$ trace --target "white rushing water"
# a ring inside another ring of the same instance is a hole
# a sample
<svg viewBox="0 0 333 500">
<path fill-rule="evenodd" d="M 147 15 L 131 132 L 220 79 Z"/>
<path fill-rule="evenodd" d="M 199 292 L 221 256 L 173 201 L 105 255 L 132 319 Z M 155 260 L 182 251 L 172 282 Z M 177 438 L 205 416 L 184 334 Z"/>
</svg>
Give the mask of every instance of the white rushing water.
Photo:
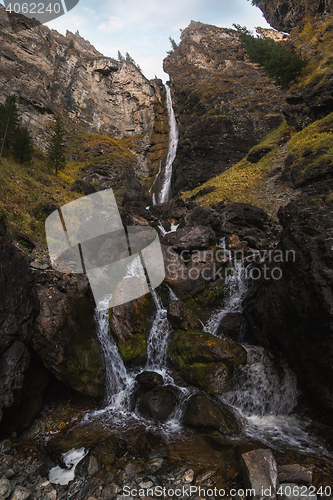
<svg viewBox="0 0 333 500">
<path fill-rule="evenodd" d="M 172 104 L 172 100 L 170 87 L 166 85 L 166 98 L 169 121 L 169 140 L 167 157 L 165 166 L 162 170 L 161 165 L 152 187 L 155 185 L 156 181 L 158 181 L 160 188 L 159 192 L 153 193 L 152 198 L 153 204 L 168 202 L 171 198 L 171 186 L 172 166 L 176 156 L 178 141 L 178 128 Z"/>
<path fill-rule="evenodd" d="M 225 294 L 222 308 L 213 313 L 204 327 L 204 331 L 216 335 L 219 326 L 223 318 L 230 312 L 241 312 L 242 308 L 242 301 L 248 288 L 248 284 L 246 278 L 247 275 L 244 261 L 233 259 L 232 252 L 226 249 L 226 243 L 225 238 L 222 238 L 218 246 L 228 255 L 230 267 L 226 283 Z"/>
<path fill-rule="evenodd" d="M 270 357 L 263 347 L 243 345 L 247 351 L 247 364 L 239 367 L 234 370 L 229 390 L 220 397 L 222 401 L 234 407 L 244 421 L 246 435 L 271 447 L 281 449 L 292 449 L 307 453 L 329 454 L 322 443 L 307 430 L 313 422 L 296 416 L 293 412 L 297 404 L 298 389 L 296 377 L 283 360 Z M 248 288 L 246 263 L 232 258 L 232 253 L 226 250 L 225 238 L 218 245 L 227 252 L 231 268 L 228 280 L 222 308 L 213 313 L 203 330 L 216 335 L 221 320 L 230 312 L 242 312 L 242 301 Z"/>
<path fill-rule="evenodd" d="M 49 481 L 54 484 L 66 485 L 74 479 L 75 473 L 75 469 L 77 465 L 85 456 L 88 452 L 83 447 L 79 449 L 73 449 L 66 453 L 62 455 L 62 459 L 67 469 L 64 469 L 59 466 L 52 468 L 49 473 Z"/>
<path fill-rule="evenodd" d="M 162 369 L 166 367 L 166 358 L 169 335 L 171 330 L 169 322 L 167 318 L 167 310 L 163 305 L 161 299 L 155 290 L 153 288 L 151 292 L 156 307 L 156 311 L 147 344 L 147 361 L 145 369 L 147 370 Z"/>
</svg>

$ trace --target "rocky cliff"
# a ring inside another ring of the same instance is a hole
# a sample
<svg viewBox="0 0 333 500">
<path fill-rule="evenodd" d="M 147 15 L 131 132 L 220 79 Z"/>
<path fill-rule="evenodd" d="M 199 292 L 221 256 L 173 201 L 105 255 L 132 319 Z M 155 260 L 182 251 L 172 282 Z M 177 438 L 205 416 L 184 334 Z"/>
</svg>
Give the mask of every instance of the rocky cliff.
<svg viewBox="0 0 333 500">
<path fill-rule="evenodd" d="M 154 86 L 153 82 L 149 82 L 135 65 L 124 61 L 120 62 L 102 55 L 88 42 L 81 37 L 68 32 L 65 37 L 33 20 L 11 13 L 10 23 L 4 7 L 0 5 L 0 101 L 4 101 L 7 95 L 14 92 L 18 98 L 18 104 L 24 123 L 28 124 L 36 143 L 41 149 L 45 148 L 48 132 L 53 123 L 54 112 L 60 113 L 65 121 L 70 133 L 81 131 L 87 133 L 104 135 L 119 139 L 140 136 L 140 142 L 138 146 L 136 172 L 147 177 L 150 164 L 149 150 L 155 121 L 155 106 L 163 105 L 163 93 Z M 69 47 L 69 40 L 74 40 L 74 48 Z"/>
<path fill-rule="evenodd" d="M 295 26 L 299 26 L 303 24 L 306 17 L 312 18 L 317 17 L 330 17 L 333 11 L 333 4 L 332 0 L 265 0 L 258 3 L 258 5 L 267 21 L 273 28 L 286 32 L 290 32 Z"/>
<path fill-rule="evenodd" d="M 164 60 L 164 70 L 169 74 L 172 85 L 174 106 L 179 125 L 179 142 L 177 154 L 173 169 L 172 186 L 173 193 L 196 187 L 230 167 L 244 157 L 251 148 L 282 121 L 281 106 L 283 94 L 261 70 L 249 61 L 240 43 L 237 31 L 219 28 L 192 21 L 190 25 L 182 32 L 181 41 L 178 48 Z"/>
</svg>

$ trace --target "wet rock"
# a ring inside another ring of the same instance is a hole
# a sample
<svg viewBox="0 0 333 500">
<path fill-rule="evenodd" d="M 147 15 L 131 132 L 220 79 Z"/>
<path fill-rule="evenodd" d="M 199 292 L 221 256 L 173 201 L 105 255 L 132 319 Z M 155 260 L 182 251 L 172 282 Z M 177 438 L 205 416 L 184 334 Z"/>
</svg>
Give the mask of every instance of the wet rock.
<svg viewBox="0 0 333 500">
<path fill-rule="evenodd" d="M 226 205 L 214 205 L 213 207 L 220 213 L 221 219 L 221 223 L 220 232 L 228 234 L 235 234 L 241 238 L 247 235 L 251 229 L 257 230 L 260 233 L 264 234 L 269 229 L 270 225 L 269 216 L 264 210 L 246 203 L 233 203 Z"/>
<path fill-rule="evenodd" d="M 212 228 L 215 232 L 219 232 L 221 224 L 221 217 L 219 213 L 211 207 L 197 206 L 185 217 L 185 221 L 186 225 L 190 227 L 203 226 L 208 226 Z"/>
<path fill-rule="evenodd" d="M 257 289 L 249 294 L 244 300 L 244 311 L 249 322 L 252 334 L 261 345 L 272 346 L 284 352 L 290 366 L 306 389 L 311 392 L 312 396 L 328 407 L 333 408 L 333 359 L 332 348 L 333 302 L 333 276 L 331 270 L 333 266 L 332 237 L 332 224 L 333 210 L 331 206 L 313 204 L 312 206 L 296 200 L 279 211 L 280 221 L 284 228 L 278 248 L 282 256 L 282 263 L 266 262 L 268 273 L 276 266 L 281 270 L 280 279 L 262 279 Z"/>
<path fill-rule="evenodd" d="M 6 239 L 6 228 L 2 221 L 0 231 L 0 259 L 1 263 L 0 274 L 0 420 L 7 410 L 15 405 L 17 413 L 23 394 L 22 387 L 25 383 L 25 392 L 29 387 L 30 393 L 30 405 L 27 400 L 26 410 L 28 410 L 25 416 L 26 420 L 25 424 L 27 427 L 40 409 L 41 398 L 44 387 L 39 386 L 35 388 L 29 385 L 29 381 L 26 377 L 27 371 L 32 363 L 28 345 L 32 335 L 32 326 L 39 309 L 39 303 L 33 277 L 28 264 L 14 245 Z"/>
<path fill-rule="evenodd" d="M 311 483 L 313 478 L 313 466 L 302 466 L 298 464 L 292 464 L 290 465 L 278 466 L 278 479 L 279 483 L 294 483 L 294 482 L 302 484 L 303 483 Z"/>
<path fill-rule="evenodd" d="M 45 367 L 52 372 L 57 379 L 80 393 L 98 398 L 104 396 L 104 361 L 96 332 L 96 325 L 94 319 L 94 302 L 87 296 L 88 284 L 85 276 L 77 275 L 76 282 L 66 289 L 66 293 L 60 292 L 55 286 L 47 287 L 40 285 L 38 291 L 41 306 L 39 315 L 35 324 L 35 331 L 32 339 L 33 347 L 42 360 Z"/>
<path fill-rule="evenodd" d="M 162 240 L 162 244 L 166 246 L 172 247 L 175 251 L 187 250 L 189 251 L 197 249 L 204 249 L 208 248 L 213 243 L 216 236 L 214 232 L 211 228 L 204 226 L 198 226 L 194 227 L 185 227 L 180 229 L 175 232 L 167 234 Z"/>
<path fill-rule="evenodd" d="M 163 458 L 153 458 L 155 459 L 148 460 L 145 464 L 145 471 L 149 474 L 153 474 L 162 467 L 162 466 L 164 462 Z"/>
<path fill-rule="evenodd" d="M 150 293 L 139 299 L 134 300 L 115 307 L 110 310 L 109 320 L 111 331 L 117 339 L 118 348 L 125 363 L 133 365 L 143 364 L 146 360 L 146 341 L 150 332 L 151 324 L 150 320 L 155 309 L 155 305 Z"/>
<path fill-rule="evenodd" d="M 192 329 L 196 329 L 200 328 L 201 324 L 199 320 L 195 316 L 192 310 L 185 304 L 181 300 L 177 300 L 169 303 L 167 315 L 169 321 L 175 329 L 181 329 L 185 330 L 189 328 Z"/>
<path fill-rule="evenodd" d="M 31 492 L 26 488 L 19 486 L 15 486 L 11 498 L 11 500 L 29 500 L 31 497 Z"/>
<path fill-rule="evenodd" d="M 181 392 L 177 387 L 167 385 L 165 386 L 158 387 L 144 394 L 140 397 L 137 405 L 138 411 L 144 418 L 153 420 L 159 422 L 165 422 L 172 414 L 178 401 Z"/>
<path fill-rule="evenodd" d="M 3 477 L 0 481 L 0 495 L 5 498 L 8 498 L 10 495 L 12 490 L 10 482 L 7 478 Z"/>
<path fill-rule="evenodd" d="M 243 315 L 240 313 L 227 313 L 222 319 L 219 325 L 218 330 L 218 334 L 234 340 L 239 342 L 241 337 L 241 331 L 243 320 Z"/>
<path fill-rule="evenodd" d="M 87 469 L 88 476 L 90 476 L 99 471 L 100 467 L 99 466 L 98 461 L 94 455 L 90 456 L 89 460 L 88 471 Z"/>
<path fill-rule="evenodd" d="M 145 371 L 144 371 L 136 376 L 136 380 L 142 387 L 144 390 L 149 391 L 153 389 L 158 386 L 162 385 L 164 383 L 163 378 L 161 375 L 155 372 Z"/>
<path fill-rule="evenodd" d="M 204 428 L 216 430 L 227 436 L 236 435 L 240 434 L 242 426 L 240 422 L 233 412 L 225 405 L 219 404 L 203 394 L 194 394 L 189 399 L 186 405 L 182 419 L 183 423 L 195 427 L 204 429 Z"/>
<path fill-rule="evenodd" d="M 263 498 L 272 499 L 276 499 L 277 475 L 277 465 L 271 449 L 258 449 L 244 454 L 243 453 L 241 462 L 242 464 L 245 482 L 248 487 L 255 490 L 255 495 L 253 495 L 254 500 L 262 500 Z"/>
<path fill-rule="evenodd" d="M 182 478 L 182 482 L 185 483 L 191 483 L 193 481 L 194 477 L 194 471 L 191 469 L 190 469 L 186 471 Z"/>
<path fill-rule="evenodd" d="M 194 362 L 204 363 L 221 362 L 231 368 L 247 363 L 247 358 L 246 350 L 240 344 L 228 339 L 223 340 L 217 337 L 205 332 L 197 330 L 189 330 L 185 332 L 181 330 L 177 330 L 172 335 L 168 350 L 169 358 L 178 370 Z"/>
<path fill-rule="evenodd" d="M 71 186 L 70 191 L 74 191 L 77 192 L 85 194 L 83 195 L 88 195 L 92 194 L 96 192 L 96 189 L 88 182 L 81 180 L 76 180 Z"/>
</svg>

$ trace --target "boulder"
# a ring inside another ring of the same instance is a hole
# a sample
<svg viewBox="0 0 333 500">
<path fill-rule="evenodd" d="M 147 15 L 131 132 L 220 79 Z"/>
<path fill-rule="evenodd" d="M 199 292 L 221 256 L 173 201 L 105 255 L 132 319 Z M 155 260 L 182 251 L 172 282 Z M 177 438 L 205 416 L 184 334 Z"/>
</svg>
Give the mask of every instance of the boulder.
<svg viewBox="0 0 333 500">
<path fill-rule="evenodd" d="M 216 237 L 214 231 L 210 227 L 202 226 L 198 226 L 194 227 L 185 227 L 180 229 L 175 232 L 167 234 L 162 240 L 162 244 L 166 246 L 172 247 L 174 250 L 179 251 L 185 250 L 189 251 L 197 249 L 207 249 L 214 241 Z"/>
<path fill-rule="evenodd" d="M 187 329 L 196 329 L 200 328 L 201 324 L 199 320 L 195 316 L 192 310 L 185 304 L 180 300 L 176 300 L 169 303 L 167 317 L 173 328 L 186 330 Z"/>
<path fill-rule="evenodd" d="M 221 218 L 221 232 L 229 235 L 234 234 L 242 238 L 247 234 L 248 234 L 251 229 L 263 234 L 269 229 L 270 223 L 268 214 L 262 209 L 246 203 L 231 203 L 233 204 L 223 205 L 218 204 L 213 206 L 220 214 Z"/>
<path fill-rule="evenodd" d="M 227 436 L 240 435 L 242 428 L 241 423 L 236 416 L 228 406 L 214 401 L 203 394 L 193 394 L 189 399 L 185 407 L 182 419 L 183 423 L 187 425 L 201 429 L 209 429 L 216 430 Z"/>
<path fill-rule="evenodd" d="M 218 330 L 218 334 L 223 336 L 234 340 L 237 342 L 239 342 L 241 338 L 241 330 L 243 321 L 243 317 L 242 313 L 233 313 L 231 312 L 226 314 L 222 319 L 219 325 Z"/>
<path fill-rule="evenodd" d="M 208 333 L 194 330 L 178 330 L 172 334 L 172 338 L 168 350 L 169 358 L 184 380 L 191 384 L 201 388 L 211 395 L 218 395 L 224 392 L 227 384 L 229 372 L 236 366 L 245 363 L 247 358 L 245 349 L 240 345 L 230 340 L 222 340 Z"/>
<path fill-rule="evenodd" d="M 251 451 L 242 455 L 242 460 L 241 460 L 244 476 L 246 486 L 254 490 L 254 495 L 250 496 L 255 500 L 261 500 L 265 499 L 272 500 L 276 500 L 277 474 L 277 465 L 271 449 L 256 449 L 258 450 Z"/>
<path fill-rule="evenodd" d="M 255 289 L 244 299 L 244 311 L 256 341 L 265 346 L 278 349 L 284 353 L 290 366 L 305 389 L 311 392 L 313 397 L 329 408 L 333 408 L 333 275 L 332 228 L 333 208 L 329 205 L 307 204 L 295 200 L 279 211 L 280 224 L 284 227 L 278 247 L 282 257 L 279 263 L 267 260 L 268 277 L 275 267 L 275 277 L 280 279 L 262 279 Z"/>
<path fill-rule="evenodd" d="M 139 399 L 137 405 L 138 412 L 145 418 L 149 420 L 153 420 L 159 422 L 164 422 L 169 419 L 174 411 L 180 396 L 181 392 L 177 387 L 168 385 L 157 387 L 150 391 L 143 394 Z"/>
<path fill-rule="evenodd" d="M 308 484 L 312 482 L 313 476 L 313 472 L 314 466 L 302 466 L 298 464 L 291 464 L 278 467 L 278 479 L 279 483 L 289 483 L 291 482 L 301 484 Z"/>
<path fill-rule="evenodd" d="M 39 285 L 38 294 L 41 306 L 39 315 L 36 320 L 32 340 L 34 349 L 42 360 L 44 365 L 57 379 L 73 389 L 83 394 L 99 398 L 104 395 L 104 378 L 105 364 L 99 341 L 97 337 L 94 315 L 95 303 L 87 294 L 88 290 L 88 281 L 84 275 L 77 275 L 71 283 L 67 286 L 66 291 L 62 292 L 55 286 L 50 287 Z"/>
<path fill-rule="evenodd" d="M 144 363 L 147 355 L 146 350 L 146 341 L 149 336 L 151 325 L 151 317 L 155 310 L 155 305 L 151 293 L 140 298 L 117 306 L 110 310 L 109 319 L 111 331 L 116 338 L 119 350 L 126 364 L 136 365 Z"/>
<path fill-rule="evenodd" d="M 39 311 L 39 302 L 33 276 L 28 264 L 14 245 L 6 239 L 6 231 L 5 222 L 0 220 L 0 259 L 1 263 L 0 270 L 0 419 L 4 417 L 3 432 L 7 426 L 6 422 L 11 424 L 10 431 L 21 430 L 25 427 L 29 426 L 41 407 L 41 398 L 48 380 L 44 370 L 39 372 L 40 379 L 37 384 L 32 374 L 35 367 L 29 347 L 33 331 L 33 323 Z M 11 419 L 11 415 L 17 416 L 17 420 Z M 29 392 L 29 398 L 24 398 Z"/>
<path fill-rule="evenodd" d="M 247 354 L 245 349 L 239 344 L 229 339 L 224 340 L 205 332 L 198 330 L 190 330 L 186 331 L 180 330 L 176 330 L 172 335 L 168 350 L 169 357 L 176 368 L 181 370 L 185 367 L 194 363 L 206 363 L 219 362 L 223 363 L 230 369 L 246 363 L 247 359 Z"/>
<path fill-rule="evenodd" d="M 215 232 L 219 232 L 221 225 L 221 217 L 219 213 L 211 207 L 197 206 L 185 217 L 185 221 L 186 225 L 190 227 L 203 226 L 208 226 L 212 228 Z"/>
<path fill-rule="evenodd" d="M 136 376 L 136 380 L 144 390 L 149 391 L 161 385 L 163 385 L 163 377 L 159 374 L 155 372 L 145 371 L 142 372 Z"/>
<path fill-rule="evenodd" d="M 77 192 L 85 194 L 83 195 L 88 195 L 92 194 L 96 192 L 96 189 L 88 182 L 81 180 L 75 180 L 71 186 L 70 191 L 74 191 Z"/>
</svg>

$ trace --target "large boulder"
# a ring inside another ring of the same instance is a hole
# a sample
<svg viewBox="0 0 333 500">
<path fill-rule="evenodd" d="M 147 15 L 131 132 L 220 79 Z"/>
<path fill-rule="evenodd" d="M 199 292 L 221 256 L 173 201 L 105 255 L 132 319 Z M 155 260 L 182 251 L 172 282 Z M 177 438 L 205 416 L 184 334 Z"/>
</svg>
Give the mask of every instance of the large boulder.
<svg viewBox="0 0 333 500">
<path fill-rule="evenodd" d="M 278 248 L 280 255 L 280 263 L 266 259 L 265 265 L 269 271 L 256 288 L 245 298 L 244 309 L 253 334 L 259 343 L 282 350 L 302 385 L 318 400 L 327 407 L 333 408 L 333 272 L 333 241 L 332 226 L 333 210 L 332 206 L 314 203 L 306 204 L 294 201 L 279 211 L 280 222 L 284 228 Z"/>
<path fill-rule="evenodd" d="M 278 475 L 276 462 L 272 452 L 270 449 L 257 449 L 243 454 L 241 459 L 246 486 L 254 491 L 254 495 L 250 496 L 255 500 L 261 500 L 265 499 L 270 500 L 275 500 L 276 498 L 277 479 Z"/>
<path fill-rule="evenodd" d="M 260 238 L 264 237 L 266 232 L 270 229 L 270 222 L 268 214 L 262 209 L 246 203 L 233 203 L 228 205 L 220 204 L 214 205 L 214 209 L 220 213 L 220 231 L 224 234 L 235 234 L 242 238 L 246 238 L 246 236 L 250 236 Z"/>
<path fill-rule="evenodd" d="M 172 334 L 172 338 L 168 350 L 169 358 L 184 380 L 191 384 L 201 388 L 211 395 L 216 395 L 224 393 L 228 379 L 229 371 L 238 365 L 246 363 L 247 357 L 245 349 L 240 345 L 230 340 L 223 340 L 210 334 L 197 330 L 177 330 Z"/>
<path fill-rule="evenodd" d="M 193 227 L 185 227 L 180 229 L 175 232 L 169 233 L 162 239 L 162 244 L 166 246 L 172 247 L 175 251 L 181 251 L 185 250 L 189 251 L 197 249 L 207 249 L 214 241 L 216 237 L 214 231 L 210 227 L 204 226 L 197 226 Z"/>
<path fill-rule="evenodd" d="M 155 310 L 155 306 L 151 294 L 148 294 L 143 297 L 117 306 L 110 310 L 109 319 L 111 331 L 117 340 L 118 347 L 123 359 L 126 364 L 136 365 L 144 363 L 147 357 L 146 346 L 146 341 L 149 335 L 151 327 L 151 317 Z"/>
<path fill-rule="evenodd" d="M 32 342 L 34 349 L 42 360 L 45 367 L 61 382 L 82 394 L 100 398 L 104 395 L 104 382 L 105 364 L 99 341 L 97 337 L 94 315 L 95 304 L 88 294 L 89 287 L 87 278 L 81 274 L 71 279 L 66 288 L 61 291 L 55 286 L 38 285 L 38 294 L 40 302 L 40 313 L 36 320 Z"/>
<path fill-rule="evenodd" d="M 34 375 L 38 369 L 30 351 L 29 346 L 32 334 L 32 326 L 39 309 L 39 303 L 33 277 L 28 264 L 14 245 L 6 239 L 6 229 L 3 221 L 0 221 L 0 258 L 1 262 L 0 271 L 0 418 L 4 418 L 2 428 L 12 431 L 19 430 L 29 425 L 41 407 L 41 401 L 43 392 L 47 383 L 46 373 L 41 369 L 37 378 L 37 383 Z M 24 397 L 29 393 L 29 398 Z"/>
<path fill-rule="evenodd" d="M 137 405 L 138 411 L 144 418 L 153 420 L 159 422 L 165 422 L 171 416 L 174 411 L 181 392 L 176 386 L 166 385 L 165 386 L 157 387 L 143 394 L 139 399 Z"/>
<path fill-rule="evenodd" d="M 227 436 L 240 435 L 242 428 L 241 422 L 227 405 L 215 402 L 204 394 L 194 394 L 189 399 L 185 407 L 182 419 L 183 423 L 196 428 L 216 430 Z"/>
</svg>

